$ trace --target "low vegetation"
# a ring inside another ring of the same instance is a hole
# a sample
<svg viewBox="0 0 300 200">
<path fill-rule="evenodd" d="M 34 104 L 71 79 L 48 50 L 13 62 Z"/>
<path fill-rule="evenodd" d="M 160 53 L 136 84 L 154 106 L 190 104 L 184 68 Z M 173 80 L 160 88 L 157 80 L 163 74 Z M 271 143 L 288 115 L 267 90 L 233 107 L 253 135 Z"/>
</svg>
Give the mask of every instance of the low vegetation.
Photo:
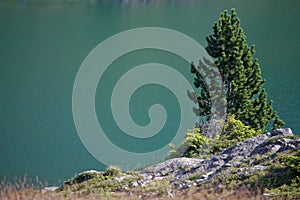
<svg viewBox="0 0 300 200">
<path fill-rule="evenodd" d="M 62 186 L 53 191 L 41 190 L 28 183 L 24 184 L 17 183 L 13 184 L 1 182 L 0 187 L 0 200 L 17 199 L 21 200 L 30 199 L 80 199 L 173 199 L 218 199 L 218 198 L 231 199 L 300 199 L 300 150 L 289 150 L 275 153 L 272 149 L 268 152 L 263 154 L 256 154 L 234 166 L 222 170 L 210 178 L 197 185 L 192 184 L 185 188 L 180 189 L 172 183 L 171 173 L 161 178 L 156 179 L 152 177 L 150 182 L 140 181 L 144 178 L 140 175 L 142 171 L 147 171 L 151 172 L 154 168 L 150 166 L 144 169 L 130 172 L 123 172 L 119 169 L 115 167 L 109 167 L 105 172 L 91 171 L 84 172 L 67 181 Z M 201 177 L 206 175 L 208 171 L 193 173 L 192 167 L 183 165 L 181 168 L 187 173 L 192 173 L 177 183 L 185 183 L 183 182 L 195 183 Z M 299 137 L 295 136 L 280 137 L 274 136 L 275 139 L 270 140 L 265 143 L 275 145 L 284 140 L 288 140 L 292 141 L 299 140 Z M 235 162 L 234 157 L 231 163 Z"/>
<path fill-rule="evenodd" d="M 195 128 L 191 130 L 187 131 L 186 136 L 183 142 L 178 149 L 175 149 L 174 145 L 170 145 L 171 149 L 167 157 L 167 159 L 179 157 L 189 157 L 200 158 L 207 157 L 219 152 L 228 147 L 232 146 L 237 143 L 256 136 L 261 134 L 261 131 L 256 131 L 250 127 L 243 124 L 240 120 L 236 120 L 234 115 L 230 115 L 227 119 L 222 130 L 221 128 L 219 133 L 213 132 L 211 130 L 218 130 L 218 128 L 212 128 L 217 125 L 225 123 L 220 120 L 212 120 L 203 125 L 211 128 L 205 128 L 203 132 L 200 128 Z M 213 135 L 213 137 L 209 136 Z"/>
</svg>

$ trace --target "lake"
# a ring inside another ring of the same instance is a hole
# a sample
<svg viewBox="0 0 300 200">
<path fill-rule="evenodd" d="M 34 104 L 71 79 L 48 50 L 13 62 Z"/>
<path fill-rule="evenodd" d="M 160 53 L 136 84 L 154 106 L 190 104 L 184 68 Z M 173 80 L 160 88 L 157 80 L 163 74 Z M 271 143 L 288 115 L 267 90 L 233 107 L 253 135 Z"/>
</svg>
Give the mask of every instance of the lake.
<svg viewBox="0 0 300 200">
<path fill-rule="evenodd" d="M 175 0 L 146 0 L 142 1 L 132 0 L 117 1 L 101 0 L 80 1 L 46 0 L 1 0 L 0 5 L 0 110 L 0 179 L 11 179 L 25 174 L 32 180 L 36 176 L 50 184 L 57 184 L 81 171 L 89 169 L 105 170 L 105 165 L 92 156 L 82 143 L 75 126 L 72 109 L 72 94 L 77 72 L 86 57 L 99 43 L 120 32 L 141 27 L 160 27 L 175 30 L 192 38 L 202 45 L 206 46 L 205 37 L 212 33 L 213 23 L 218 20 L 220 12 L 235 7 L 249 44 L 255 44 L 256 56 L 259 60 L 263 76 L 266 80 L 265 87 L 276 111 L 286 123 L 296 134 L 300 134 L 299 112 L 300 108 L 300 66 L 298 61 L 300 45 L 300 28 L 299 17 L 300 1 L 292 0 L 283 1 L 279 0 L 233 0 L 227 1 L 189 0 L 185 1 Z M 152 151 L 151 140 L 144 144 L 139 142 L 141 140 L 126 141 L 126 137 L 119 137 L 117 127 L 111 123 L 111 115 L 107 114 L 110 100 L 106 97 L 111 95 L 113 83 L 132 67 L 145 63 L 156 62 L 182 69 L 185 77 L 192 78 L 189 72 L 189 63 L 173 54 L 157 50 L 146 49 L 142 51 L 131 52 L 117 59 L 106 72 L 107 76 L 99 83 L 95 99 L 98 119 L 106 131 L 111 132 L 111 138 L 115 144 L 121 146 L 125 143 L 127 150 L 133 152 L 141 150 Z M 168 98 L 163 95 L 173 95 L 166 90 L 155 85 L 145 85 L 144 93 L 137 91 L 130 105 L 136 107 L 131 116 L 142 126 L 149 120 L 147 112 L 137 112 L 156 103 L 153 97 L 157 97 L 168 106 Z M 181 111 L 171 108 L 170 118 L 174 122 L 179 122 L 179 118 L 174 115 Z M 155 144 L 166 146 L 170 139 L 154 140 Z M 170 130 L 177 129 L 177 123 L 166 123 Z M 103 109 L 100 105 L 107 105 Z"/>
</svg>

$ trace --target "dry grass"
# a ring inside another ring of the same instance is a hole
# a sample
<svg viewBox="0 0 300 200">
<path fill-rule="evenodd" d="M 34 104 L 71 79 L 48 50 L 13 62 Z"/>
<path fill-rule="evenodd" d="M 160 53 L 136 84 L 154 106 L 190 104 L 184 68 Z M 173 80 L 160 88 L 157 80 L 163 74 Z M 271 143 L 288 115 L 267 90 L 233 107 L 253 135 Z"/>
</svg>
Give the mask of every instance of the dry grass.
<svg viewBox="0 0 300 200">
<path fill-rule="evenodd" d="M 62 200 L 84 200 L 88 199 L 92 200 L 97 199 L 122 199 L 126 200 L 133 199 L 160 199 L 192 200 L 213 199 L 226 200 L 239 199 L 237 200 L 260 199 L 269 199 L 255 191 L 251 191 L 243 187 L 233 190 L 229 190 L 203 189 L 194 187 L 189 189 L 177 192 L 173 197 L 169 197 L 166 192 L 162 194 L 156 195 L 158 194 L 145 193 L 141 190 L 142 191 L 137 190 L 133 192 L 119 192 L 115 193 L 110 197 L 104 197 L 98 193 L 91 193 L 87 195 L 83 195 L 79 193 L 75 193 L 70 190 L 66 190 L 58 192 L 41 192 L 41 190 L 32 187 L 28 187 L 28 184 L 13 184 L 1 182 L 0 187 L 0 199 L 3 200 Z"/>
</svg>

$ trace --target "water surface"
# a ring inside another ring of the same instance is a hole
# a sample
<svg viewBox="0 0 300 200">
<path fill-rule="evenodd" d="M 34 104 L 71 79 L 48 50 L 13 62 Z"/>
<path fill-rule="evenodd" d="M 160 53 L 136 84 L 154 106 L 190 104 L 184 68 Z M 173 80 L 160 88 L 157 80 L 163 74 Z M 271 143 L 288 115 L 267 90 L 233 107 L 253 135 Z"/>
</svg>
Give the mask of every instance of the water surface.
<svg viewBox="0 0 300 200">
<path fill-rule="evenodd" d="M 274 107 L 286 123 L 286 127 L 292 128 L 295 133 L 300 133 L 299 115 L 300 105 L 299 101 L 300 97 L 300 67 L 298 62 L 300 45 L 300 29 L 299 16 L 300 2 L 293 0 L 282 1 L 278 0 L 224 1 L 174 1 L 37 1 L 7 1 L 0 1 L 0 89 L 1 93 L 0 102 L 0 178 L 20 176 L 26 174 L 32 178 L 36 175 L 50 183 L 57 183 L 61 180 L 71 177 L 76 173 L 88 169 L 104 169 L 105 166 L 92 157 L 81 143 L 75 128 L 72 115 L 72 89 L 76 74 L 82 62 L 89 52 L 99 43 L 109 37 L 122 31 L 139 27 L 163 27 L 173 29 L 186 34 L 205 46 L 205 37 L 212 32 L 211 26 L 218 18 L 221 11 L 235 7 L 241 20 L 249 44 L 255 44 L 257 56 L 261 65 L 263 76 L 267 81 L 265 85 L 270 99 L 274 100 Z M 185 65 L 183 61 L 172 59 L 172 55 L 162 54 L 150 51 L 148 55 L 138 52 L 119 61 L 128 66 L 157 59 L 170 64 Z M 102 95 L 99 91 L 97 98 Z"/>
</svg>

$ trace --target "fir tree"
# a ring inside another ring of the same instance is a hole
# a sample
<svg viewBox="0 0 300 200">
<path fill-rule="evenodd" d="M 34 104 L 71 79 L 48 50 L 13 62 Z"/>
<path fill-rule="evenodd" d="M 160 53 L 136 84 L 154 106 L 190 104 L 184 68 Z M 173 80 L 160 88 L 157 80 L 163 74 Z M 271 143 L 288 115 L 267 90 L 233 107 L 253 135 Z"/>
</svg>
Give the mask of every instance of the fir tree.
<svg viewBox="0 0 300 200">
<path fill-rule="evenodd" d="M 264 130 L 267 125 L 273 120 L 273 128 L 281 128 L 284 124 L 272 107 L 272 101 L 267 102 L 267 94 L 263 86 L 266 81 L 262 78 L 260 66 L 257 59 L 253 58 L 255 51 L 253 46 L 249 47 L 246 42 L 246 37 L 240 25 L 240 21 L 234 9 L 231 10 L 231 15 L 226 11 L 222 13 L 218 22 L 214 24 L 213 30 L 213 34 L 207 37 L 208 45 L 206 49 L 210 56 L 215 59 L 215 63 L 222 77 L 224 84 L 224 89 L 226 93 L 227 106 L 227 113 L 235 115 L 237 120 L 241 121 L 245 124 L 257 130 Z M 203 77 L 197 72 L 196 68 L 192 63 L 191 71 L 197 75 L 194 82 L 195 86 L 201 88 L 201 93 L 197 95 L 198 104 L 199 104 L 200 115 L 208 116 L 212 113 L 209 112 L 211 99 L 208 93 L 207 87 L 203 81 Z"/>
</svg>

